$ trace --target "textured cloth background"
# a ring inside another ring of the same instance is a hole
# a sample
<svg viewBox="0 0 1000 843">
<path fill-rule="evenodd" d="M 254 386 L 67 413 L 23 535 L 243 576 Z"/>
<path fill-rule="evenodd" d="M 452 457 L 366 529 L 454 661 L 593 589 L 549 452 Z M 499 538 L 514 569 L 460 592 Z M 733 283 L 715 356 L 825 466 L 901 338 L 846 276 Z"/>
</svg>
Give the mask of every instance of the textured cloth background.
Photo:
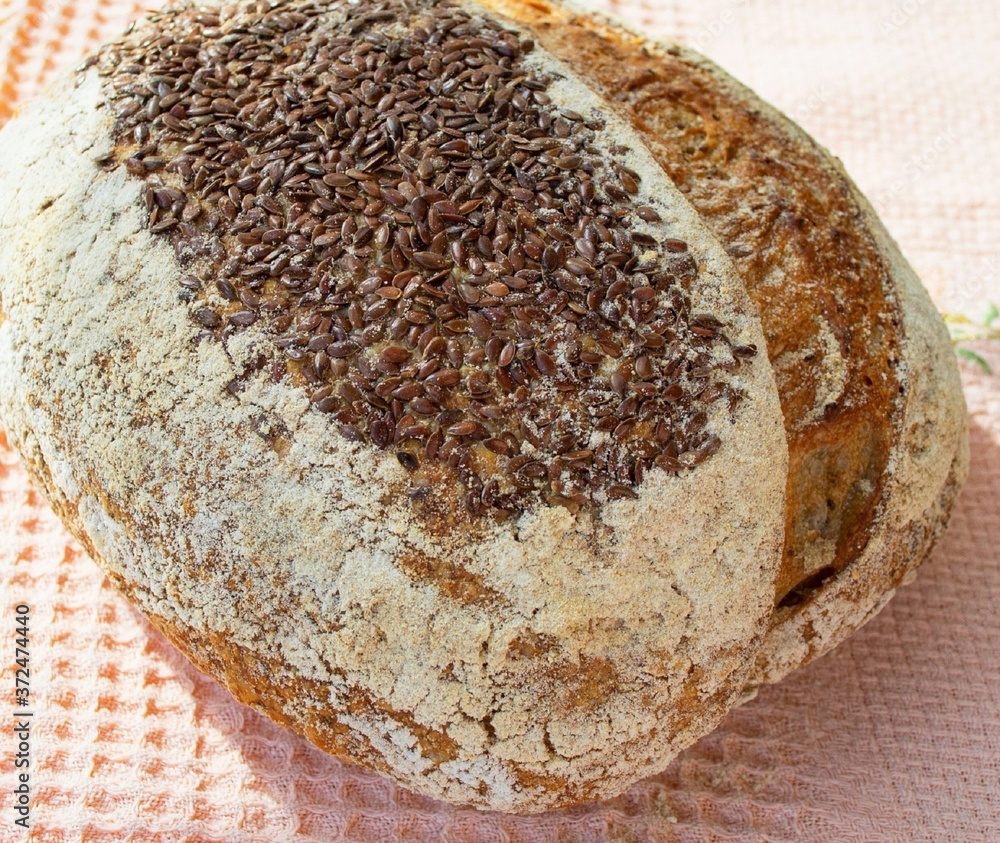
<svg viewBox="0 0 1000 843">
<path fill-rule="evenodd" d="M 721 728 L 682 755 L 670 768 L 616 800 L 533 818 L 513 818 L 456 809 L 410 794 L 377 776 L 337 762 L 233 700 L 218 684 L 197 672 L 115 592 L 32 489 L 0 433 L 0 688 L 0 842 L 24 839 L 12 822 L 13 605 L 30 602 L 33 710 L 33 841 L 321 841 L 527 843 L 751 841 L 896 842 L 1000 841 L 1000 374 L 990 377 L 962 364 L 972 418 L 973 473 L 948 533 L 916 581 L 850 642 L 728 716 Z M 1000 300 L 1000 4 L 989 0 L 727 0 L 623 0 L 603 5 L 646 31 L 698 47 L 802 123 L 838 155 L 873 201 L 941 307 L 978 317 L 989 299 Z M 0 4 L 0 124 L 17 104 L 128 21 L 141 7 L 130 0 L 10 0 Z M 976 346 L 1000 372 L 1000 344 Z"/>
</svg>

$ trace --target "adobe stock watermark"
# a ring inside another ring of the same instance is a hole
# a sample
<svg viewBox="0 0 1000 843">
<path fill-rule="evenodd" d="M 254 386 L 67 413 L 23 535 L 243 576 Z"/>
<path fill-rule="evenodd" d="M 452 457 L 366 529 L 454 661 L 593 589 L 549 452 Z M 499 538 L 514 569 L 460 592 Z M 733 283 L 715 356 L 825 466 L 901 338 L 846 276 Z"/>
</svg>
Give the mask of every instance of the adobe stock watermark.
<svg viewBox="0 0 1000 843">
<path fill-rule="evenodd" d="M 959 141 L 954 129 L 950 128 L 937 134 L 923 151 L 911 157 L 905 164 L 901 173 L 886 187 L 876 192 L 873 197 L 873 202 L 881 212 L 893 208 L 903 194 L 918 181 L 927 172 Z"/>
<path fill-rule="evenodd" d="M 946 291 L 958 310 L 943 314 L 958 356 L 973 363 L 987 374 L 993 374 L 994 370 L 986 356 L 970 344 L 986 341 L 1000 342 L 1000 292 L 997 288 L 998 258 L 994 256 L 982 258 L 980 267 L 981 271 L 977 278 L 967 285 L 959 283 L 958 288 Z"/>
<path fill-rule="evenodd" d="M 733 0 L 709 19 L 701 23 L 695 34 L 689 40 L 689 45 L 700 52 L 705 52 L 707 47 L 719 38 L 738 18 L 741 10 L 753 5 L 757 0 Z"/>
<path fill-rule="evenodd" d="M 15 625 L 13 631 L 12 652 L 14 672 L 11 698 L 14 704 L 11 724 L 8 728 L 13 733 L 14 741 L 13 765 L 15 772 L 15 781 L 11 789 L 14 799 L 13 824 L 24 829 L 30 829 L 31 793 L 31 742 L 34 713 L 32 709 L 31 677 L 30 628 L 31 606 L 25 602 L 15 605 Z"/>
<path fill-rule="evenodd" d="M 963 314 L 977 320 L 990 305 L 1000 305 L 1000 255 L 989 255 L 981 258 L 977 267 L 970 273 L 965 273 L 953 284 L 949 286 L 947 293 L 953 307 Z"/>
<path fill-rule="evenodd" d="M 802 97 L 787 110 L 788 115 L 796 122 L 803 123 L 822 110 L 833 97 L 833 92 L 824 85 L 820 84 L 813 87 Z"/>
<path fill-rule="evenodd" d="M 880 23 L 880 32 L 883 37 L 890 38 L 911 23 L 924 7 L 930 4 L 930 0 L 898 0 L 890 9 L 888 15 L 884 17 Z"/>
</svg>

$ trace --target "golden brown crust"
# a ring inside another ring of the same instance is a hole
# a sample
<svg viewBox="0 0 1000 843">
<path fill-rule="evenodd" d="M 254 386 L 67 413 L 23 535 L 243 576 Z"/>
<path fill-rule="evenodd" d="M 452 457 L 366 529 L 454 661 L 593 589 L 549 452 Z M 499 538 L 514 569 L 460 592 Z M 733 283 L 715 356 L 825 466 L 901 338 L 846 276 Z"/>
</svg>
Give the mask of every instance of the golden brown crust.
<svg viewBox="0 0 1000 843">
<path fill-rule="evenodd" d="M 796 658 L 778 656 L 779 647 L 765 645 L 761 669 L 772 681 L 840 640 L 871 615 L 872 601 L 892 592 L 903 574 L 924 558 L 963 478 L 964 411 L 953 361 L 938 317 L 916 299 L 926 295 L 871 210 L 833 158 L 784 117 L 708 61 L 689 50 L 652 44 L 605 19 L 542 0 L 490 0 L 488 5 L 530 25 L 539 42 L 558 56 L 575 56 L 583 76 L 627 114 L 657 158 L 726 247 L 759 308 L 781 397 L 790 454 L 784 560 L 777 584 L 773 640 L 799 653 Z M 940 450 L 919 515 L 897 513 L 886 500 L 894 480 L 908 473 L 898 457 L 912 450 L 909 429 L 924 416 L 932 417 Z M 934 370 L 941 395 L 919 394 L 909 369 Z M 813 643 L 813 614 L 819 612 L 835 629 Z"/>
</svg>

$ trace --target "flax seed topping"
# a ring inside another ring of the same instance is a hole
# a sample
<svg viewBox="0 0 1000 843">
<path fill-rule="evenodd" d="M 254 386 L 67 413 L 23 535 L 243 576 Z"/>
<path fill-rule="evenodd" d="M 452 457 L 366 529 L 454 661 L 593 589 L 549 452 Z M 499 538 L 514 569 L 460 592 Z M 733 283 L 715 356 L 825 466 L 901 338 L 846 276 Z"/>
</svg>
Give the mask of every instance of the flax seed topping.
<svg viewBox="0 0 1000 843">
<path fill-rule="evenodd" d="M 211 8 L 172 6 L 95 57 L 115 112 L 116 154 L 106 162 L 139 177 L 150 232 L 169 238 L 187 274 L 178 287 L 204 340 L 223 342 L 238 332 L 263 331 L 272 339 L 271 377 L 299 384 L 342 437 L 394 451 L 401 466 L 418 482 L 430 466 L 454 472 L 470 512 L 515 513 L 545 501 L 572 509 L 633 495 L 649 470 L 684 471 L 707 461 L 724 444 L 708 425 L 710 405 L 721 401 L 733 414 L 743 397 L 738 370 L 756 355 L 755 347 L 730 343 L 724 324 L 712 314 L 693 312 L 687 289 L 700 271 L 685 242 L 672 235 L 623 150 L 601 138 L 602 115 L 575 113 L 552 96 L 556 76 L 537 67 L 534 44 L 508 28 L 456 5 L 426 0 L 346 3 L 240 3 Z"/>
</svg>

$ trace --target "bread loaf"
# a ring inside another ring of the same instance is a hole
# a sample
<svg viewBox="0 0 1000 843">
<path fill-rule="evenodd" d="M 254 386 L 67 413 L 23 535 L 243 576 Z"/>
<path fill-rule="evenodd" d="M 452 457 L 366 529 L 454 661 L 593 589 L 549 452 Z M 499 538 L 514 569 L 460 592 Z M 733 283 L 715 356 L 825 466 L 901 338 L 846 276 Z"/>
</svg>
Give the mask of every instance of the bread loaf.
<svg viewBox="0 0 1000 843">
<path fill-rule="evenodd" d="M 617 794 L 711 729 L 758 682 L 771 680 L 834 643 L 876 609 L 933 538 L 963 477 L 963 406 L 937 316 L 867 206 L 824 152 L 716 69 L 687 53 L 646 44 L 611 23 L 543 3 L 293 2 L 168 7 L 101 51 L 72 79 L 32 103 L 0 133 L 0 421 L 54 508 L 122 591 L 194 662 L 240 698 L 327 750 L 440 799 L 507 811 L 534 811 Z M 696 119 L 705 100 L 714 116 L 702 150 L 687 137 Z M 790 153 L 782 169 L 740 151 L 769 143 Z"/>
</svg>

